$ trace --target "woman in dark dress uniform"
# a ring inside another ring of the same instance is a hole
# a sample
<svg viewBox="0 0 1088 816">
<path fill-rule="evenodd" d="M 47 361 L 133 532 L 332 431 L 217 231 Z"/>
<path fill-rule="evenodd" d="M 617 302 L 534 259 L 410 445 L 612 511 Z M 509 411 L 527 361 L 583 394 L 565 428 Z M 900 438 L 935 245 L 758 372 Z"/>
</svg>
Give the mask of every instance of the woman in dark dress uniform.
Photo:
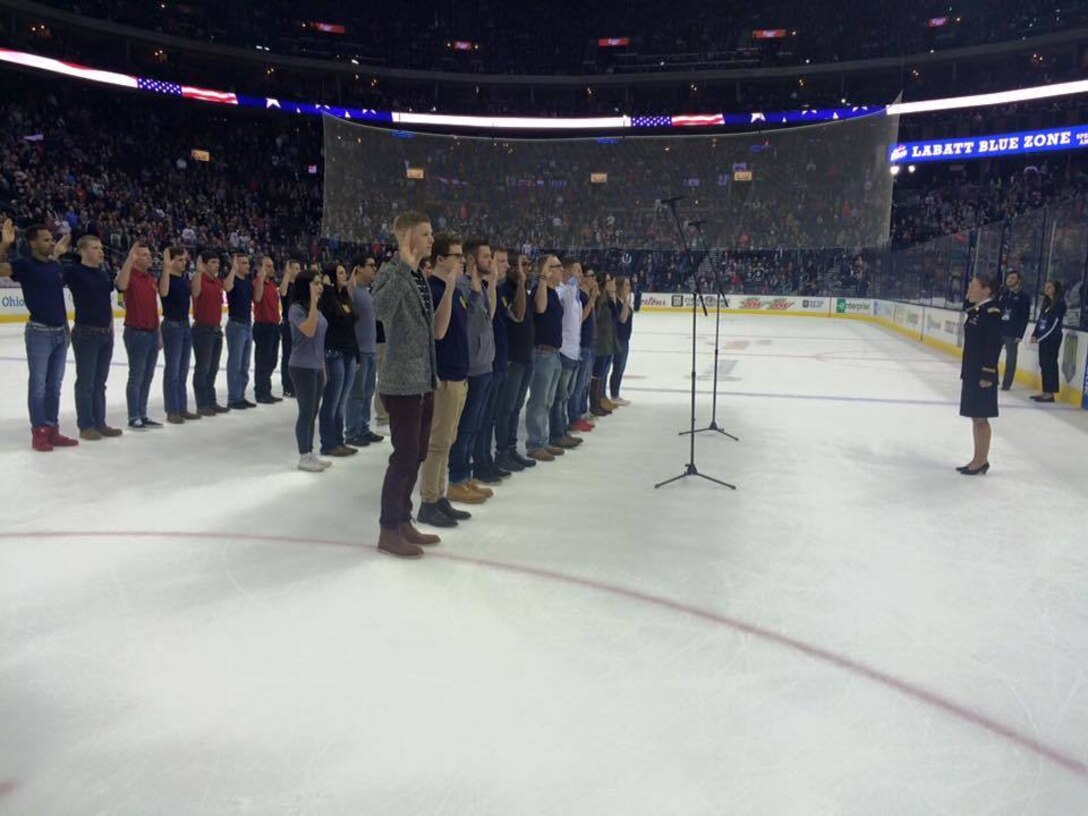
<svg viewBox="0 0 1088 816">
<path fill-rule="evenodd" d="M 958 469 L 961 474 L 971 476 L 987 473 L 989 469 L 988 456 L 992 432 L 988 418 L 998 417 L 997 363 L 1002 346 L 1002 313 L 995 300 L 996 283 L 986 276 L 974 276 L 968 288 L 967 299 L 970 304 L 964 327 L 964 346 L 961 371 L 962 389 L 959 415 L 973 419 L 974 455 L 970 463 Z"/>
</svg>

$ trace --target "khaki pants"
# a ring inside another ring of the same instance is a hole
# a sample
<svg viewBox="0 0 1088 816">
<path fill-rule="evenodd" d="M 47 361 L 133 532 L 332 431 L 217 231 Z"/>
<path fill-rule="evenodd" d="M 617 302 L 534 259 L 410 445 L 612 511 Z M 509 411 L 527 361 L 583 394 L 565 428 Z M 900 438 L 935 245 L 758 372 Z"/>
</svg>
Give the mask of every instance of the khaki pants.
<svg viewBox="0 0 1088 816">
<path fill-rule="evenodd" d="M 378 383 L 375 391 L 373 403 L 376 420 L 381 423 L 387 423 L 389 418 L 387 410 L 377 389 L 381 387 Z M 376 370 L 380 370 L 384 358 L 385 348 L 385 342 L 376 344 L 375 362 Z"/>
<path fill-rule="evenodd" d="M 456 438 L 460 420 L 466 401 L 468 390 L 467 380 L 453 382 L 440 380 L 434 394 L 434 410 L 427 456 L 421 468 L 421 496 L 424 503 L 433 503 L 446 496 L 450 450 Z"/>
</svg>

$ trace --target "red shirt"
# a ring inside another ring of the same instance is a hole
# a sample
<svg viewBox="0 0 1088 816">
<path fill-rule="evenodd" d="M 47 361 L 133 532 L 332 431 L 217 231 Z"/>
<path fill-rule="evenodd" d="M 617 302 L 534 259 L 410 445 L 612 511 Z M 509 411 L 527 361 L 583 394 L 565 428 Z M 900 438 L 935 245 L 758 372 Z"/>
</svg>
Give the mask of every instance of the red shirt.
<svg viewBox="0 0 1088 816">
<path fill-rule="evenodd" d="M 278 286 L 270 279 L 266 279 L 264 283 L 264 290 L 261 302 L 254 301 L 254 323 L 271 323 L 278 324 L 280 320 Z"/>
<path fill-rule="evenodd" d="M 194 323 L 205 326 L 219 327 L 222 323 L 223 291 L 223 281 L 217 277 L 212 278 L 205 274 L 201 281 L 201 288 L 199 296 L 193 296 L 193 313 Z"/>
<path fill-rule="evenodd" d="M 157 282 L 150 274 L 133 269 L 127 289 L 124 291 L 125 321 L 124 325 L 128 328 L 139 330 L 156 331 L 159 325 L 158 299 L 158 289 Z"/>
</svg>

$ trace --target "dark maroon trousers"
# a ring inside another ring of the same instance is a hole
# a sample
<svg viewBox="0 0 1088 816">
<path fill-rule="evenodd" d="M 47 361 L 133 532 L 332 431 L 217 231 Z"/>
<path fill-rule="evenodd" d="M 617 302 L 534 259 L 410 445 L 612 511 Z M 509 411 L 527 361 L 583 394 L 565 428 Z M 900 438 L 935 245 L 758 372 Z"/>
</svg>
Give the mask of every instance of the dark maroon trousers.
<svg viewBox="0 0 1088 816">
<path fill-rule="evenodd" d="M 380 526 L 386 529 L 395 529 L 412 519 L 412 498 L 421 465 L 427 457 L 434 406 L 434 395 L 432 391 L 421 395 L 403 396 L 382 394 L 381 398 L 388 413 L 392 448 L 382 490 Z"/>
</svg>

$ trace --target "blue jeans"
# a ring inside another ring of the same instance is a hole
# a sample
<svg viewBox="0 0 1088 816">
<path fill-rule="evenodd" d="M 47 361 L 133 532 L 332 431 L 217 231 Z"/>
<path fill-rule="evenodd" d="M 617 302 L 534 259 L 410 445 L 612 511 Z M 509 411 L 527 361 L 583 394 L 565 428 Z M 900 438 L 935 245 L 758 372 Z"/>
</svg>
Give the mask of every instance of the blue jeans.
<svg viewBox="0 0 1088 816">
<path fill-rule="evenodd" d="M 226 340 L 228 351 L 227 371 L 228 391 L 228 404 L 242 402 L 249 382 L 249 374 L 252 349 L 252 325 L 229 319 L 226 326 Z"/>
<path fill-rule="evenodd" d="M 457 437 L 450 451 L 449 480 L 450 485 L 463 484 L 471 478 L 472 468 L 471 460 L 474 450 L 475 440 L 479 434 L 485 408 L 489 397 L 492 374 L 487 373 L 468 378 L 468 394 L 458 427 Z"/>
<path fill-rule="evenodd" d="M 568 421 L 568 407 L 581 363 L 580 360 L 572 360 L 560 353 L 561 370 L 559 380 L 550 415 L 550 440 L 554 443 L 567 435 Z"/>
<path fill-rule="evenodd" d="M 625 370 L 629 352 L 629 340 L 617 340 L 618 351 L 613 357 L 613 363 L 609 386 L 610 394 L 612 398 L 619 398 L 622 385 L 622 381 Z"/>
<path fill-rule="evenodd" d="M 75 396 L 78 426 L 81 431 L 105 427 L 105 393 L 114 344 L 114 331 L 112 326 L 105 328 L 88 327 L 77 324 L 72 329 L 71 342 L 75 358 L 76 368 Z"/>
<path fill-rule="evenodd" d="M 593 368 L 593 377 L 599 379 L 606 380 L 612 363 L 613 355 L 601 355 L 595 357 Z M 602 395 L 603 397 L 603 388 Z"/>
<path fill-rule="evenodd" d="M 582 346 L 581 351 L 578 371 L 573 393 L 568 403 L 568 414 L 569 422 L 573 423 L 581 419 L 589 410 L 589 386 L 592 373 L 594 357 L 594 351 L 592 347 Z"/>
<path fill-rule="evenodd" d="M 499 402 L 507 376 L 506 368 L 493 369 L 488 397 L 482 413 L 480 428 L 474 445 L 473 458 L 474 472 L 490 469 L 494 466 L 494 460 L 492 443 L 495 437 L 496 422 Z"/>
<path fill-rule="evenodd" d="M 345 356 L 341 351 L 327 350 L 325 359 L 326 379 L 320 410 L 319 425 L 321 445 L 323 455 L 344 444 L 344 432 L 345 410 L 347 399 L 355 377 L 355 359 Z"/>
<path fill-rule="evenodd" d="M 223 333 L 219 327 L 207 326 L 198 324 L 193 326 L 191 336 L 195 360 L 193 384 L 197 407 L 202 409 L 214 407 L 217 403 L 215 381 L 219 371 L 223 342 Z"/>
<path fill-rule="evenodd" d="M 30 419 L 32 427 L 59 426 L 59 408 L 61 387 L 65 368 L 66 354 L 69 343 L 67 326 L 51 327 L 29 322 L 25 329 L 25 339 L 29 369 L 28 404 Z"/>
<path fill-rule="evenodd" d="M 177 321 L 168 321 L 164 320 L 162 324 L 163 348 L 165 363 L 163 389 L 165 410 L 168 414 L 183 414 L 188 412 L 187 385 L 192 346 L 191 330 L 188 324 Z"/>
<path fill-rule="evenodd" d="M 159 336 L 157 331 L 139 330 L 125 327 L 123 336 L 129 362 L 129 372 L 126 388 L 126 395 L 128 415 L 130 421 L 148 417 L 148 400 L 158 357 L 158 348 Z"/>
<path fill-rule="evenodd" d="M 536 349 L 533 353 L 533 363 L 530 389 L 526 411 L 527 441 L 526 449 L 530 452 L 547 446 L 549 439 L 549 419 L 552 405 L 555 399 L 560 379 L 562 366 L 558 352 L 547 352 Z"/>
<path fill-rule="evenodd" d="M 313 453 L 314 425 L 317 418 L 322 394 L 325 384 L 325 373 L 323 369 L 292 367 L 290 376 L 297 389 L 296 394 L 298 413 L 295 429 L 297 445 L 300 456 Z"/>
<path fill-rule="evenodd" d="M 359 362 L 356 368 L 355 378 L 348 397 L 346 412 L 347 435 L 348 439 L 363 437 L 370 432 L 371 407 L 376 385 L 376 357 L 374 353 L 361 352 Z"/>
<path fill-rule="evenodd" d="M 495 432 L 496 449 L 497 453 L 516 452 L 518 429 L 521 411 L 528 393 L 533 370 L 533 365 L 513 361 L 508 364 L 505 380 L 502 386 L 496 411 Z"/>
</svg>

